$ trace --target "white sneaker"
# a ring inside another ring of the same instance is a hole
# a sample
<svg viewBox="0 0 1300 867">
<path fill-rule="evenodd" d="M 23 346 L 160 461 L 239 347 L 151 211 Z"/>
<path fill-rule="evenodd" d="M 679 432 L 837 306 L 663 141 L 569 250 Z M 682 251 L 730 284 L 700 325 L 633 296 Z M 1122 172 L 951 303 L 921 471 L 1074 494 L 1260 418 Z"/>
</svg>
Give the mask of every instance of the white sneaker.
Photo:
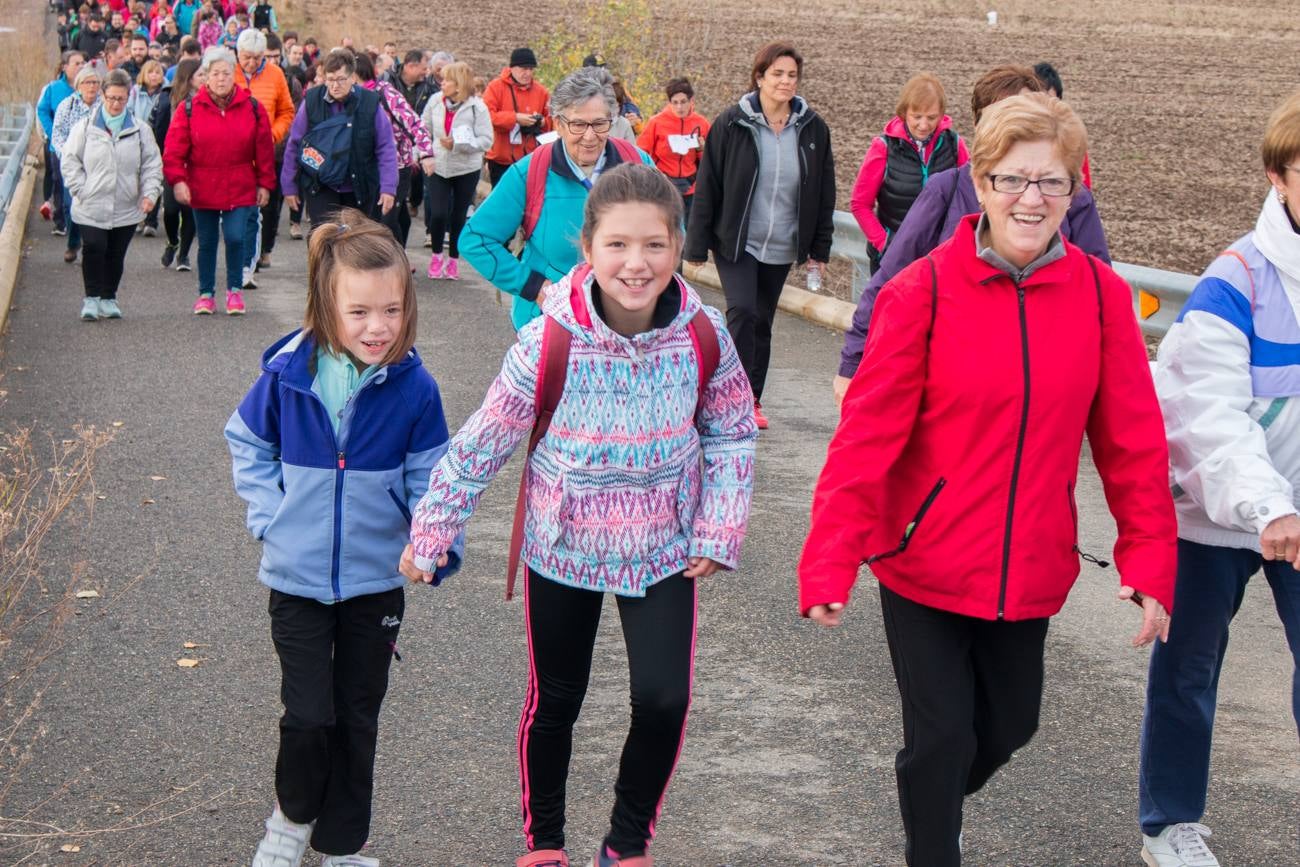
<svg viewBox="0 0 1300 867">
<path fill-rule="evenodd" d="M 97 321 L 99 317 L 99 308 L 100 300 L 97 296 L 84 298 L 80 314 L 80 318 L 85 321 Z"/>
<path fill-rule="evenodd" d="M 1211 836 L 1210 828 L 1198 823 L 1181 823 L 1167 826 L 1155 837 L 1143 835 L 1144 845 L 1140 855 L 1149 867 L 1220 867 L 1220 863 L 1207 846 L 1204 839 Z"/>
<path fill-rule="evenodd" d="M 300 867 L 306 851 L 314 824 L 301 824 L 293 822 L 285 816 L 277 805 L 271 817 L 265 821 L 266 835 L 259 844 L 252 862 L 252 867 Z"/>
<path fill-rule="evenodd" d="M 122 319 L 122 313 L 120 308 L 115 299 L 104 299 L 100 298 L 98 306 L 98 312 L 99 318 L 106 319 Z"/>
<path fill-rule="evenodd" d="M 377 859 L 363 856 L 358 854 L 340 856 L 326 855 L 321 862 L 321 867 L 382 867 Z"/>
</svg>

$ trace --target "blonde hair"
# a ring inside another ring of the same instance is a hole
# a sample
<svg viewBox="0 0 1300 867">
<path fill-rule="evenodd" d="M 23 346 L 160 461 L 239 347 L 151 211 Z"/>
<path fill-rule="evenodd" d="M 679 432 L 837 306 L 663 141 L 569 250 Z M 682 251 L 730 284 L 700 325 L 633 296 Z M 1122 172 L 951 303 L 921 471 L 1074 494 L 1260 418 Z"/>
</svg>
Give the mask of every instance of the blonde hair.
<svg viewBox="0 0 1300 867">
<path fill-rule="evenodd" d="M 1300 154 L 1300 91 L 1296 91 L 1272 112 L 1269 118 L 1261 147 L 1262 161 L 1266 170 L 1280 176 L 1284 175 L 1288 164 Z"/>
<path fill-rule="evenodd" d="M 900 118 L 904 118 L 909 109 L 922 109 L 937 103 L 940 115 L 946 114 L 946 95 L 940 80 L 933 73 L 923 72 L 915 75 L 906 82 L 900 93 L 896 108 L 896 115 Z"/>
<path fill-rule="evenodd" d="M 388 228 L 367 218 L 356 209 L 342 209 L 329 221 L 318 224 L 312 231 L 308 245 L 308 295 L 303 327 L 320 345 L 341 356 L 345 350 L 338 334 L 337 272 L 341 268 L 362 272 L 396 271 L 403 286 L 402 300 L 403 321 L 396 339 L 379 364 L 388 365 L 401 361 L 414 346 L 417 322 L 417 306 L 414 280 L 406 253 Z"/>
<path fill-rule="evenodd" d="M 1070 176 L 1078 186 L 1081 179 L 1081 167 L 1087 147 L 1086 131 L 1082 122 L 1067 103 L 1047 94 L 1039 92 L 1012 96 L 1001 100 L 985 108 L 970 150 L 971 176 L 978 184 L 1014 146 L 1022 142 L 1045 141 L 1051 142 Z"/>
<path fill-rule="evenodd" d="M 464 62 L 458 61 L 450 63 L 443 67 L 440 74 L 443 79 L 450 79 L 455 83 L 459 99 L 462 101 L 475 94 L 474 81 L 474 76 L 468 64 Z"/>
<path fill-rule="evenodd" d="M 165 76 L 165 71 L 161 64 L 156 60 L 150 59 L 143 64 L 137 77 L 136 84 L 142 88 L 146 88 L 146 75 L 155 68 Z M 166 84 L 164 80 L 161 84 Z"/>
</svg>

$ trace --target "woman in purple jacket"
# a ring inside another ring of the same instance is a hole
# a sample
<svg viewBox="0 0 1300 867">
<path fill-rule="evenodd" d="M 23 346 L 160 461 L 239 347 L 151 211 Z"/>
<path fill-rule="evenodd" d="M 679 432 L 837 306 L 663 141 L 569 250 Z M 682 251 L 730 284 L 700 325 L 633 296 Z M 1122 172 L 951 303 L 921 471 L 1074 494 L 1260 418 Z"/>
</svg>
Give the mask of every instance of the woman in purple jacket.
<svg viewBox="0 0 1300 867">
<path fill-rule="evenodd" d="M 980 208 L 971 174 L 970 164 L 933 175 L 917 198 L 885 251 L 879 267 L 858 303 L 850 330 L 846 333 L 839 371 L 833 382 L 836 401 L 841 401 L 861 360 L 874 303 L 880 288 L 913 261 L 927 254 L 952 235 L 962 218 L 979 212 Z M 1007 65 L 991 69 L 973 86 L 972 113 L 977 125 L 984 109 L 1002 99 L 1022 93 L 1045 91 L 1045 86 L 1030 67 Z M 1087 188 L 1076 193 L 1060 229 L 1063 238 L 1109 264 L 1110 258 L 1106 240 L 1093 197 Z"/>
</svg>

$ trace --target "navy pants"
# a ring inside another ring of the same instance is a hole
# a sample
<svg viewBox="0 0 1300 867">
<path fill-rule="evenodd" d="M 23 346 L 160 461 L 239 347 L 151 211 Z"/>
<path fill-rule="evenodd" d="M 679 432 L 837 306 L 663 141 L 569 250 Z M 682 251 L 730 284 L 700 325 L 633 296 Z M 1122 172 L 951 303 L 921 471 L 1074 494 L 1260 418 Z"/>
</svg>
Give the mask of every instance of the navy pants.
<svg viewBox="0 0 1300 867">
<path fill-rule="evenodd" d="M 247 240 L 250 217 L 258 213 L 255 204 L 225 211 L 202 209 L 193 209 L 199 247 L 198 264 L 199 294 L 214 295 L 216 290 L 217 250 L 220 240 L 224 238 L 227 285 L 228 291 L 240 291 L 243 285 L 244 253 Z"/>
<path fill-rule="evenodd" d="M 1139 789 L 1142 832 L 1155 837 L 1166 825 L 1200 821 L 1205 808 L 1219 677 L 1228 643 L 1230 623 L 1240 607 L 1248 580 L 1262 567 L 1266 580 L 1270 584 L 1293 658 L 1300 667 L 1300 574 L 1286 562 L 1263 560 L 1261 554 L 1250 550 L 1206 545 L 1179 539 L 1175 603 L 1168 643 L 1155 643 L 1150 662 L 1145 716 L 1142 730 Z M 1295 669 L 1292 680 L 1292 713 L 1300 727 L 1300 669 Z"/>
</svg>

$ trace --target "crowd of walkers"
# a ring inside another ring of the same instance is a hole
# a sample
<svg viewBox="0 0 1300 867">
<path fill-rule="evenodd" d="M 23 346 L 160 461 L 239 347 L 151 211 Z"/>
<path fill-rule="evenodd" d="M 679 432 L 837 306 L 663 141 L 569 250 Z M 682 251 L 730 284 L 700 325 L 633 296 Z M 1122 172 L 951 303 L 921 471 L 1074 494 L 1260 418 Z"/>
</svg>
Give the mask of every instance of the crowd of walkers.
<svg viewBox="0 0 1300 867">
<path fill-rule="evenodd" d="M 616 595 L 630 662 L 633 719 L 619 765 L 610 827 L 591 865 L 647 865 L 656 821 L 682 746 L 694 668 L 696 581 L 737 565 L 746 526 L 778 298 L 796 265 L 815 283 L 830 256 L 836 186 L 831 128 L 800 93 L 805 58 L 783 40 L 757 50 L 746 90 L 711 120 L 697 112 L 690 80 L 666 81 L 663 108 L 646 118 L 598 52 L 549 88 L 536 79 L 537 55 L 522 46 L 486 81 L 448 52 L 325 46 L 283 31 L 266 1 L 88 2 L 57 6 L 65 53 L 38 106 L 48 143 L 44 214 L 83 269 L 83 320 L 121 318 L 118 292 L 133 236 L 155 237 L 162 208 L 162 266 L 189 272 L 197 240 L 197 315 L 217 311 L 218 250 L 224 245 L 224 312 L 239 315 L 272 255 L 286 207 L 291 240 L 308 238 L 307 324 L 266 351 L 261 377 L 225 429 L 252 533 L 265 545 L 261 569 L 284 679 L 276 796 L 254 867 L 297 867 L 311 846 L 333 867 L 365 867 L 378 715 L 403 611 L 403 581 L 439 584 L 465 557 L 464 532 L 480 493 L 523 442 L 529 450 L 509 559 L 523 563 L 529 675 L 518 740 L 527 867 L 566 867 L 564 795 L 574 722 L 583 702 L 603 593 Z M 1001 65 L 980 76 L 970 96 L 974 130 L 956 130 L 941 80 L 923 72 L 902 83 L 894 114 L 864 154 L 850 198 L 874 271 L 846 337 L 833 389 L 842 414 L 817 486 L 798 572 L 800 614 L 828 627 L 840 624 L 863 563 L 875 576 L 905 727 L 896 767 L 907 864 L 941 867 L 962 863 L 962 807 L 1036 732 L 1043 697 L 1045 635 L 1085 563 L 1111 565 L 1080 547 L 1075 484 L 1085 434 L 1117 525 L 1118 596 L 1141 612 L 1135 646 L 1153 644 L 1137 786 L 1142 859 L 1153 867 L 1214 867 L 1204 814 L 1216 693 L 1230 624 L 1250 575 L 1264 568 L 1294 657 L 1300 662 L 1300 454 L 1291 435 L 1300 421 L 1300 93 L 1269 118 L 1261 153 L 1270 191 L 1254 229 L 1212 262 L 1150 368 L 1126 283 L 1113 271 L 1092 185 L 1085 125 L 1067 103 L 1055 68 Z M 479 411 L 451 436 L 432 380 L 415 351 L 416 273 L 405 251 L 422 207 L 428 279 L 458 279 L 463 259 L 512 301 L 517 338 Z M 723 289 L 726 317 L 703 305 L 678 268 L 712 259 Z M 1293 710 L 1300 725 L 1300 672 L 1293 681 Z"/>
</svg>

